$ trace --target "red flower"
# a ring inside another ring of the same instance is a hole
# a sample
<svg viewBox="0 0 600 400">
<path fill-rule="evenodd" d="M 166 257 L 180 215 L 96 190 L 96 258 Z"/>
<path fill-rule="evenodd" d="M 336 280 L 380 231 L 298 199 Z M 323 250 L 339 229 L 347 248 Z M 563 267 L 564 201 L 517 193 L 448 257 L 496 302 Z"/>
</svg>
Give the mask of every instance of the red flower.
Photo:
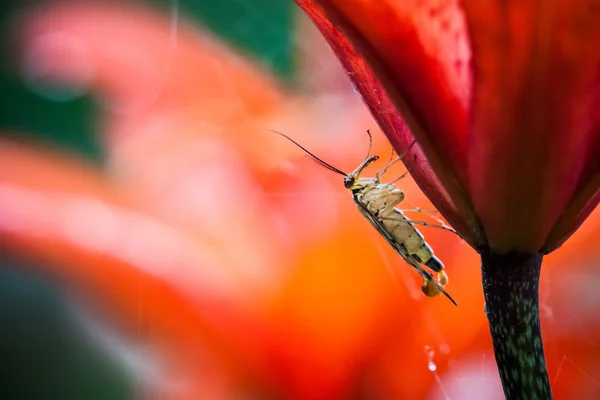
<svg viewBox="0 0 600 400">
<path fill-rule="evenodd" d="M 596 46 L 600 39 L 600 1 L 510 2 L 471 0 L 459 1 L 329 0 L 297 0 L 327 39 L 374 116 L 400 155 L 415 138 L 421 147 L 403 160 L 421 188 L 462 237 L 482 255 L 483 282 L 487 314 L 505 392 L 507 398 L 551 397 L 539 329 L 538 286 L 542 255 L 556 249 L 576 230 L 600 201 L 600 121 L 598 114 L 600 52 Z"/>
<path fill-rule="evenodd" d="M 598 112 L 598 69 L 600 54 L 596 49 L 600 33 L 594 1 L 558 2 L 541 10 L 532 1 L 509 5 L 492 1 L 465 1 L 462 7 L 456 2 L 391 1 L 314 1 L 298 0 L 300 4 L 317 24 L 344 65 L 354 83 L 389 139 L 400 153 L 415 136 L 424 152 L 405 160 L 421 188 L 466 241 L 475 247 L 487 244 L 494 251 L 548 252 L 554 249 L 576 230 L 600 199 L 600 142 Z M 368 59 L 368 65 L 354 47 Z"/>
</svg>

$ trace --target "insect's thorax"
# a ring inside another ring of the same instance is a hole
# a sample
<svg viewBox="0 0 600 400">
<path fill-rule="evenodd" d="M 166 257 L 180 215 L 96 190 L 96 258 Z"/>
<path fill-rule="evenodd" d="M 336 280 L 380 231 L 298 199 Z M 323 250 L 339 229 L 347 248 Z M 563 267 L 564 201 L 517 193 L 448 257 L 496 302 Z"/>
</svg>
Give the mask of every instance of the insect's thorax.
<svg viewBox="0 0 600 400">
<path fill-rule="evenodd" d="M 384 184 L 380 183 L 374 179 L 369 178 L 365 178 L 357 182 L 352 191 L 354 199 L 359 202 L 375 215 L 379 217 L 386 216 L 399 210 L 394 210 L 395 206 L 402 202 L 404 198 L 404 193 L 392 184 Z"/>
<path fill-rule="evenodd" d="M 349 188 L 355 196 L 362 197 L 364 194 L 385 185 L 380 184 L 375 178 L 359 178 L 354 182 L 353 186 Z"/>
<path fill-rule="evenodd" d="M 378 214 L 384 211 L 390 211 L 404 199 L 404 193 L 392 184 L 385 184 L 379 183 L 375 178 L 360 178 L 351 189 L 354 198 L 366 207 L 370 211 L 377 215 Z"/>
</svg>

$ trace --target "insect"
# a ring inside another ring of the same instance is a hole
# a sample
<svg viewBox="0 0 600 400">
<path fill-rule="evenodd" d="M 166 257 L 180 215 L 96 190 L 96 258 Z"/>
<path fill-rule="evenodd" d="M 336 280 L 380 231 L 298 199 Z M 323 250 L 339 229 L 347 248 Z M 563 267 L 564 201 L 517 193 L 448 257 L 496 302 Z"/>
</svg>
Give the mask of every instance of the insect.
<svg viewBox="0 0 600 400">
<path fill-rule="evenodd" d="M 319 158 L 288 136 L 278 131 L 270 131 L 286 138 L 305 152 L 321 165 L 334 172 L 344 176 L 344 186 L 352 192 L 353 199 L 362 214 L 386 240 L 394 249 L 423 279 L 422 291 L 426 296 L 433 297 L 443 293 L 454 305 L 459 305 L 444 289 L 448 282 L 448 277 L 444 270 L 444 266 L 427 243 L 415 224 L 419 224 L 443 229 L 457 233 L 449 228 L 420 221 L 413 221 L 406 217 L 400 209 L 395 207 L 404 200 L 404 193 L 394 185 L 396 181 L 404 177 L 408 171 L 390 183 L 381 183 L 380 177 L 392 165 L 403 158 L 416 142 L 412 143 L 405 153 L 392 160 L 372 178 L 360 177 L 363 170 L 372 163 L 378 160 L 378 156 L 371 156 L 372 138 L 368 130 L 370 140 L 369 151 L 364 161 L 351 173 L 346 173 Z M 425 270 L 423 266 L 437 273 L 438 277 L 437 282 L 431 273 Z M 409 211 L 425 211 L 419 209 Z"/>
</svg>

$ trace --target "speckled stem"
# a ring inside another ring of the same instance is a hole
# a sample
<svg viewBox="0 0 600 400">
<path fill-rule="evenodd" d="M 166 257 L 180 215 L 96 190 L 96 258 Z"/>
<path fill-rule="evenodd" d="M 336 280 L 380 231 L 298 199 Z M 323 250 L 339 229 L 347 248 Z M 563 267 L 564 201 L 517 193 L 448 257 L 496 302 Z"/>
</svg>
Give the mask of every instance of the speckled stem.
<svg viewBox="0 0 600 400">
<path fill-rule="evenodd" d="M 541 400 L 552 399 L 543 348 L 539 317 L 538 290 L 542 256 L 517 254 L 495 255 L 488 251 L 482 251 L 482 277 L 485 302 L 485 311 L 489 324 L 497 363 L 504 392 L 507 400 Z"/>
</svg>

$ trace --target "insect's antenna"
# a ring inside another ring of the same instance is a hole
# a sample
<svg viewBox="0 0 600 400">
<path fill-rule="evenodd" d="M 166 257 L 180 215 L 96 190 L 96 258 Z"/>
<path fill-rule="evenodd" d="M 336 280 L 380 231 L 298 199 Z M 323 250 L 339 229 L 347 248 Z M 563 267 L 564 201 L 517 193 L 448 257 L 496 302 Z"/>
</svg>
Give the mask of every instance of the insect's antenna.
<svg viewBox="0 0 600 400">
<path fill-rule="evenodd" d="M 266 131 L 274 133 L 284 137 L 285 138 L 290 141 L 309 155 L 316 161 L 320 164 L 326 168 L 343 176 L 347 176 L 348 174 L 333 166 L 327 163 L 309 151 L 304 147 L 288 136 L 279 131 L 271 130 L 264 130 Z"/>
<path fill-rule="evenodd" d="M 372 147 L 372 136 L 370 132 L 370 129 L 367 129 L 367 133 L 369 137 L 369 144 L 368 153 L 366 158 L 367 160 L 370 156 L 370 154 Z"/>
</svg>

